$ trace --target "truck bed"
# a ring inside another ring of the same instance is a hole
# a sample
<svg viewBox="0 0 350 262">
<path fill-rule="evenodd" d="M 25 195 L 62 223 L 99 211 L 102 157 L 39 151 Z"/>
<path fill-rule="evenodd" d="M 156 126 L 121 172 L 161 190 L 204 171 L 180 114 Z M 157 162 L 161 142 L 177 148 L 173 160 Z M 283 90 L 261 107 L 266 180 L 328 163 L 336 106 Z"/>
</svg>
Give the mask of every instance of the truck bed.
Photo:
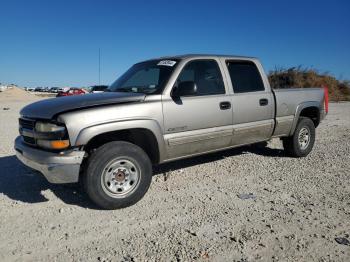
<svg viewBox="0 0 350 262">
<path fill-rule="evenodd" d="M 300 113 L 305 106 L 314 106 L 321 109 L 321 111 L 324 111 L 324 88 L 291 88 L 287 89 L 276 89 L 272 91 L 275 97 L 275 111 L 276 125 L 275 130 L 273 134 L 274 137 L 281 136 L 286 136 L 291 134 L 294 130 L 296 124 L 295 120 L 299 118 L 298 117 Z M 325 112 L 321 112 L 322 115 Z"/>
</svg>

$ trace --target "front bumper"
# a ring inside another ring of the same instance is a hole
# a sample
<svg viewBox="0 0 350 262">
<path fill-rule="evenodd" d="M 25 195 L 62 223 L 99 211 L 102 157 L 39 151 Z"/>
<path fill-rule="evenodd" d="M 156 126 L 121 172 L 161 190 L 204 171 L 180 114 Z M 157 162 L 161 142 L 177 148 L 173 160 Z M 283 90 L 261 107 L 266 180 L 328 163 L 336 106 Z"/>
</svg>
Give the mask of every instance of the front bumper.
<svg viewBox="0 0 350 262">
<path fill-rule="evenodd" d="M 16 138 L 15 143 L 16 156 L 22 163 L 31 168 L 41 172 L 46 178 L 50 183 L 60 184 L 69 183 L 73 183 L 78 182 L 79 178 L 80 166 L 83 160 L 85 152 L 83 151 L 70 151 L 58 153 L 54 153 L 30 147 L 23 142 L 20 136 Z"/>
</svg>

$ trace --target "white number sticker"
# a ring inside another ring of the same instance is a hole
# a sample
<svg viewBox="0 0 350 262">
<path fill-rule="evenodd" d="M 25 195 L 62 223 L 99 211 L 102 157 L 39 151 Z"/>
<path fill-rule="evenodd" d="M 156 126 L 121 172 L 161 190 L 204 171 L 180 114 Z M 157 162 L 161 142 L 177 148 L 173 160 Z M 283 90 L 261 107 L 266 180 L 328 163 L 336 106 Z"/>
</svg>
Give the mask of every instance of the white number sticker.
<svg viewBox="0 0 350 262">
<path fill-rule="evenodd" d="M 164 60 L 160 61 L 157 65 L 169 66 L 171 67 L 175 65 L 176 63 L 176 61 L 168 60 Z"/>
</svg>

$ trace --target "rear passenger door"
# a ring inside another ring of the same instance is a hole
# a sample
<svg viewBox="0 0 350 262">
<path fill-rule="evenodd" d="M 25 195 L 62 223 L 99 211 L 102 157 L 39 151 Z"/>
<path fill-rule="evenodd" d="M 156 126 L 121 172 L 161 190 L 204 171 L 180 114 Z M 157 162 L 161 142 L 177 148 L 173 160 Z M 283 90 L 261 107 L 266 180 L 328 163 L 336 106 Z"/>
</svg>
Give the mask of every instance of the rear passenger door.
<svg viewBox="0 0 350 262">
<path fill-rule="evenodd" d="M 242 60 L 225 60 L 228 81 L 231 86 L 233 93 L 231 97 L 233 112 L 233 134 L 232 145 L 237 145 L 246 144 L 268 140 L 271 136 L 273 131 L 274 121 L 273 117 L 274 111 L 274 99 L 271 91 L 265 87 L 261 74 L 263 73 L 262 68 L 258 68 L 256 64 L 252 61 Z"/>
<path fill-rule="evenodd" d="M 176 80 L 173 90 L 182 82 L 190 81 L 195 83 L 197 87 L 197 93 L 189 96 L 183 96 L 178 99 L 172 97 L 163 96 L 163 107 L 165 139 L 167 148 L 168 159 L 173 159 L 179 157 L 206 152 L 230 146 L 232 137 L 232 110 L 230 102 L 230 97 L 225 87 L 220 67 L 218 61 L 213 59 L 191 60 L 183 67 Z"/>
</svg>

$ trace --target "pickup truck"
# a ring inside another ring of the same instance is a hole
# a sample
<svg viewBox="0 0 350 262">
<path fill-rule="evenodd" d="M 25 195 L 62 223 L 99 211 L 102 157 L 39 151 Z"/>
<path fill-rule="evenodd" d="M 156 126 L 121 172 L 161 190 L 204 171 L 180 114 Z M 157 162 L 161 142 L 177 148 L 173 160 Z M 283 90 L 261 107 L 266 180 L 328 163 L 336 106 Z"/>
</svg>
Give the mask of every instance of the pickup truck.
<svg viewBox="0 0 350 262">
<path fill-rule="evenodd" d="M 149 188 L 152 177 L 152 167 L 162 163 L 244 145 L 267 141 L 273 138 L 281 138 L 286 154 L 295 157 L 306 157 L 315 145 L 315 129 L 327 113 L 328 105 L 327 94 L 323 88 L 291 89 L 272 90 L 260 62 L 255 58 L 232 56 L 206 55 L 183 55 L 147 60 L 134 65 L 102 93 L 56 98 L 39 101 L 25 107 L 20 111 L 19 126 L 20 135 L 15 139 L 15 148 L 18 159 L 28 166 L 39 171 L 52 183 L 70 183 L 81 182 L 92 201 L 102 208 L 107 209 L 123 208 L 132 205 L 141 199 Z"/>
</svg>

